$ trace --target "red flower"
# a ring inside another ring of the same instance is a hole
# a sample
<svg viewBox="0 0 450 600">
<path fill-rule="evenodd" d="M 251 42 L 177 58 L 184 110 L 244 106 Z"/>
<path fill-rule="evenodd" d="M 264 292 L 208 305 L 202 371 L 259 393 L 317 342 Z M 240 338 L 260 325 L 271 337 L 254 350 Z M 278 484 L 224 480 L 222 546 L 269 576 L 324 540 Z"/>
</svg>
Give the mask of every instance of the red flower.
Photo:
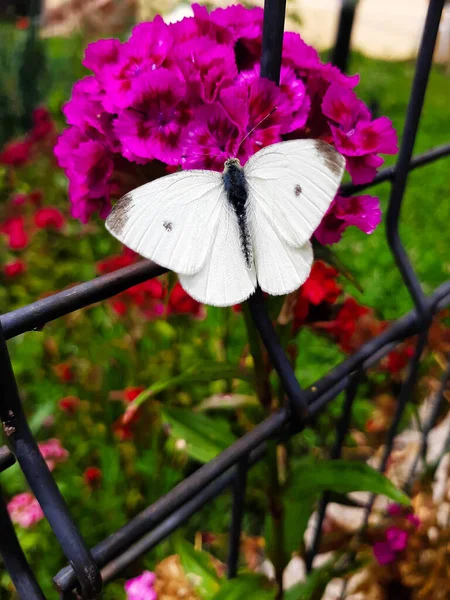
<svg viewBox="0 0 450 600">
<path fill-rule="evenodd" d="M 36 206 L 38 206 L 42 203 L 43 195 L 42 191 L 35 189 L 37 190 L 32 190 L 29 194 L 29 198 L 32 204 Z"/>
<path fill-rule="evenodd" d="M 341 292 L 341 288 L 336 282 L 336 278 L 338 273 L 334 268 L 326 266 L 323 262 L 319 261 L 314 263 L 309 277 L 302 287 L 301 292 L 302 296 L 314 305 L 318 305 L 323 302 L 333 303 L 337 298 Z"/>
<path fill-rule="evenodd" d="M 47 109 L 43 107 L 38 107 L 33 112 L 33 127 L 31 133 L 31 139 L 34 141 L 39 141 L 45 138 L 54 132 L 54 127 L 53 120 L 51 114 Z"/>
<path fill-rule="evenodd" d="M 112 308 L 115 313 L 120 316 L 124 316 L 127 312 L 127 307 L 126 303 L 120 300 L 115 300 L 111 302 L 111 304 Z"/>
<path fill-rule="evenodd" d="M 97 269 L 100 274 L 104 274 L 112 272 L 124 267 L 128 266 L 134 263 L 135 259 L 131 256 L 127 254 L 122 254 L 124 255 L 109 257 L 102 260 L 97 263 Z"/>
<path fill-rule="evenodd" d="M 93 487 L 99 484 L 102 478 L 102 470 L 97 467 L 88 467 L 83 474 L 84 483 L 90 487 Z"/>
<path fill-rule="evenodd" d="M 407 346 L 398 348 L 389 353 L 386 358 L 386 362 L 385 367 L 391 374 L 395 374 L 400 372 L 406 367 L 414 353 L 414 348 L 411 346 Z"/>
<path fill-rule="evenodd" d="M 54 366 L 53 369 L 58 378 L 63 382 L 69 382 L 73 380 L 73 373 L 70 365 L 67 361 Z"/>
<path fill-rule="evenodd" d="M 330 323 L 326 327 L 330 333 L 336 337 L 339 344 L 345 352 L 351 352 L 361 344 L 354 344 L 353 337 L 358 327 L 358 323 L 361 318 L 372 311 L 368 308 L 360 305 L 352 298 L 347 298 L 344 302 L 334 321 Z"/>
<path fill-rule="evenodd" d="M 34 218 L 35 224 L 38 228 L 53 228 L 58 230 L 62 228 L 64 224 L 64 218 L 61 212 L 57 208 L 51 207 L 40 208 L 36 213 Z"/>
<path fill-rule="evenodd" d="M 130 403 L 134 401 L 137 396 L 144 391 L 145 388 L 142 386 L 139 386 L 135 387 L 131 387 L 125 388 L 124 393 L 124 398 L 127 403 Z"/>
<path fill-rule="evenodd" d="M 13 277 L 18 276 L 24 273 L 26 269 L 26 264 L 19 259 L 8 263 L 3 268 L 4 272 L 7 277 Z"/>
<path fill-rule="evenodd" d="M 80 399 L 74 396 L 63 397 L 59 402 L 59 406 L 62 411 L 72 415 L 76 412 L 78 408 L 80 403 Z"/>
<path fill-rule="evenodd" d="M 202 315 L 204 310 L 202 305 L 187 294 L 184 290 L 179 282 L 177 282 L 171 292 L 168 305 L 170 313 L 185 314 L 189 314 L 193 316 L 198 317 Z"/>
<path fill-rule="evenodd" d="M 11 249 L 18 250 L 24 249 L 27 245 L 29 241 L 28 235 L 26 233 L 24 229 L 24 217 L 12 217 L 7 219 L 0 228 L 0 233 L 5 233 L 8 238 L 8 244 Z"/>
<path fill-rule="evenodd" d="M 164 289 L 162 283 L 156 279 L 150 279 L 152 280 L 145 281 L 126 290 L 126 294 L 130 297 L 132 302 L 142 308 L 148 300 L 161 300 L 164 296 Z"/>
<path fill-rule="evenodd" d="M 31 144 L 28 140 L 23 141 L 13 141 L 8 143 L 0 154 L 0 164 L 2 164 L 17 167 L 25 164 L 30 160 Z"/>
</svg>

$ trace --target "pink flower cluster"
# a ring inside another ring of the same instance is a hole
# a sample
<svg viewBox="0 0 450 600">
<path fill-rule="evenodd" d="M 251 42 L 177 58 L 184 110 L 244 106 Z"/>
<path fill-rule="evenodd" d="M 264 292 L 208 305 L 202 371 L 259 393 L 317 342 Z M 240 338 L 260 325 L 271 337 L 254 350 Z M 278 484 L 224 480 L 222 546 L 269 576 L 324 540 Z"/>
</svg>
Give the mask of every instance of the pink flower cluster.
<svg viewBox="0 0 450 600">
<path fill-rule="evenodd" d="M 376 542 L 373 547 L 373 552 L 377 562 L 381 565 L 387 565 L 396 561 L 399 555 L 407 548 L 409 537 L 411 532 L 419 527 L 421 523 L 418 517 L 403 507 L 397 504 L 391 504 L 388 508 L 388 514 L 393 520 L 393 524 L 384 531 L 384 540 Z"/>
<path fill-rule="evenodd" d="M 140 575 L 125 582 L 124 588 L 126 593 L 126 600 L 157 600 L 157 594 L 153 587 L 156 577 L 154 573 L 149 571 L 143 571 Z"/>
<path fill-rule="evenodd" d="M 7 506 L 11 519 L 15 523 L 25 528 L 29 528 L 36 523 L 41 520 L 44 516 L 43 512 L 36 498 L 30 492 L 24 492 L 13 497 Z"/>
<path fill-rule="evenodd" d="M 359 80 L 359 76 L 347 77 L 331 64 L 322 64 L 316 51 L 294 33 L 285 33 L 280 85 L 259 77 L 263 13 L 261 8 L 247 9 L 239 5 L 207 12 L 205 7 L 193 5 L 194 16 L 169 25 L 159 17 L 135 27 L 129 40 L 123 43 L 115 39 L 101 40 L 88 46 L 83 63 L 93 74 L 75 83 L 71 99 L 63 108 L 69 126 L 59 138 L 55 153 L 70 182 L 69 190 L 73 216 L 85 222 L 97 211 L 105 218 L 110 210 L 111 199 L 153 178 L 178 169 L 202 168 L 222 171 L 225 159 L 236 155 L 243 162 L 264 146 L 287 139 L 320 138 L 334 145 L 347 158 L 347 169 L 355 183 L 370 182 L 383 160 L 378 154 L 397 152 L 396 134 L 388 118 L 373 119 L 368 109 L 353 91 Z M 381 220 L 378 200 L 367 195 L 348 199 L 337 196 L 316 237 L 323 243 L 334 243 L 348 225 L 355 225 L 369 234 Z M 255 130 L 241 143 L 242 139 L 256 126 Z"/>
<path fill-rule="evenodd" d="M 49 469 L 51 472 L 55 468 L 56 464 L 64 462 L 68 459 L 69 453 L 61 444 L 60 440 L 53 438 L 46 441 L 38 443 L 38 446 L 41 453 L 46 462 Z"/>
</svg>

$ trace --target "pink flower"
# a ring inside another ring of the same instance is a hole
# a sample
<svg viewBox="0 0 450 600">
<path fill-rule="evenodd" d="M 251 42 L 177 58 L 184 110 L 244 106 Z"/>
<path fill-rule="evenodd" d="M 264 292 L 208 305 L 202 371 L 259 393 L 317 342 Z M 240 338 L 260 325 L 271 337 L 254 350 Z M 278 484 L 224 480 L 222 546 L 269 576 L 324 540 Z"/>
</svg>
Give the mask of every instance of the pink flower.
<svg viewBox="0 0 450 600">
<path fill-rule="evenodd" d="M 163 69 L 159 69 L 139 78 L 134 88 L 132 109 L 122 112 L 115 122 L 115 131 L 123 146 L 127 148 L 138 157 L 151 160 L 156 158 L 167 164 L 178 164 L 181 160 L 182 153 L 181 144 L 181 138 L 184 128 L 188 126 L 191 118 L 191 110 L 184 100 L 187 90 L 185 80 L 174 72 Z"/>
<path fill-rule="evenodd" d="M 62 214 L 57 208 L 51 207 L 46 207 L 38 210 L 35 214 L 34 219 L 35 225 L 39 228 L 51 228 L 59 230 L 63 227 L 64 223 L 64 218 Z"/>
<path fill-rule="evenodd" d="M 29 161 L 31 152 L 31 143 L 27 140 L 22 141 L 12 141 L 7 144 L 0 153 L 0 164 L 16 167 L 23 166 Z"/>
<path fill-rule="evenodd" d="M 33 525 L 41 520 L 44 516 L 43 512 L 38 502 L 31 493 L 27 492 L 14 496 L 7 505 L 8 511 L 13 522 L 25 528 L 29 528 Z"/>
<path fill-rule="evenodd" d="M 157 600 L 157 594 L 153 587 L 153 585 L 156 579 L 156 575 L 148 570 L 144 571 L 138 576 L 125 582 L 124 588 L 126 593 L 126 600 Z"/>
<path fill-rule="evenodd" d="M 330 64 L 321 64 L 319 54 L 295 33 L 284 34 L 280 86 L 259 77 L 263 13 L 260 8 L 246 9 L 242 5 L 209 11 L 203 6 L 193 5 L 194 16 L 167 26 L 160 17 L 135 27 L 128 41 L 102 40 L 89 45 L 83 63 L 93 73 L 75 84 L 71 99 L 63 108 L 69 127 L 58 140 L 55 153 L 69 180 L 69 192 L 73 216 L 85 222 L 96 212 L 105 218 L 110 210 L 110 199 L 122 195 L 147 177 L 150 181 L 156 168 L 172 173 L 177 169 L 203 168 L 222 171 L 225 159 L 237 156 L 243 163 L 258 150 L 270 144 L 288 139 L 319 138 L 335 145 L 346 157 L 348 170 L 355 183 L 370 181 L 383 161 L 379 154 L 396 151 L 396 139 L 390 121 L 383 117 L 373 120 L 368 109 L 353 91 L 359 80 L 358 76 L 349 77 Z M 336 205 L 331 236 L 338 239 L 347 224 L 356 224 L 366 230 L 373 230 L 373 220 L 365 223 L 360 203 L 354 216 L 358 223 L 351 223 L 347 204 L 341 213 Z M 119 299 L 119 310 L 123 313 L 124 303 Z"/>
<path fill-rule="evenodd" d="M 26 264 L 22 260 L 18 259 L 8 263 L 4 265 L 3 269 L 4 273 L 7 277 L 14 277 L 18 276 L 22 274 L 26 271 Z"/>
<path fill-rule="evenodd" d="M 396 555 L 391 546 L 388 542 L 376 542 L 373 547 L 373 552 L 377 561 L 381 565 L 386 565 L 395 562 L 396 558 Z"/>
<path fill-rule="evenodd" d="M 337 242 L 341 239 L 343 231 L 349 226 L 352 225 L 357 227 L 366 234 L 372 233 L 380 223 L 382 215 L 378 198 L 367 195 L 346 197 L 338 196 L 337 195 L 314 235 L 321 244 L 332 244 Z"/>
<path fill-rule="evenodd" d="M 26 194 L 22 193 L 17 193 L 12 196 L 11 201 L 13 205 L 17 206 L 21 206 L 25 204 L 26 204 L 28 197 Z"/>
<path fill-rule="evenodd" d="M 39 449 L 43 457 L 46 461 L 48 467 L 50 471 L 53 471 L 57 463 L 61 463 L 66 461 L 69 457 L 69 453 L 66 449 L 61 446 L 60 440 L 55 438 L 42 442 L 38 443 Z"/>
<path fill-rule="evenodd" d="M 393 551 L 397 552 L 401 552 L 406 548 L 409 536 L 407 531 L 405 531 L 397 527 L 391 527 L 386 530 L 386 540 L 390 545 Z"/>
<path fill-rule="evenodd" d="M 394 526 L 389 528 L 385 532 L 385 541 L 376 542 L 373 547 L 373 552 L 379 564 L 384 565 L 389 564 L 395 561 L 400 553 L 406 549 L 409 536 L 408 532 L 397 527 Z"/>
</svg>

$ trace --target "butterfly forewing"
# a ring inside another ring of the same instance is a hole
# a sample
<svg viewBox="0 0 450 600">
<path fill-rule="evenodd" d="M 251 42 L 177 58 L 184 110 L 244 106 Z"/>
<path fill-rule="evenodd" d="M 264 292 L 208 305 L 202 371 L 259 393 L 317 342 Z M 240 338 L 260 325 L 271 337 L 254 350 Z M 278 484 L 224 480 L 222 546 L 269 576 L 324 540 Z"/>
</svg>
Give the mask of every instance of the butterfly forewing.
<svg viewBox="0 0 450 600">
<path fill-rule="evenodd" d="M 271 145 L 263 149 L 250 158 L 244 168 L 249 191 L 249 203 L 257 205 L 264 213 L 276 232 L 285 242 L 294 247 L 301 247 L 309 240 L 327 211 L 336 193 L 344 172 L 345 160 L 343 156 L 327 143 L 319 140 L 292 140 Z"/>
<path fill-rule="evenodd" d="M 106 221 L 106 228 L 125 245 L 145 257 L 180 274 L 190 274 L 200 271 L 210 253 L 218 225 L 222 207 L 227 202 L 220 173 L 200 170 L 179 172 L 153 181 L 130 192 L 117 202 Z"/>
</svg>

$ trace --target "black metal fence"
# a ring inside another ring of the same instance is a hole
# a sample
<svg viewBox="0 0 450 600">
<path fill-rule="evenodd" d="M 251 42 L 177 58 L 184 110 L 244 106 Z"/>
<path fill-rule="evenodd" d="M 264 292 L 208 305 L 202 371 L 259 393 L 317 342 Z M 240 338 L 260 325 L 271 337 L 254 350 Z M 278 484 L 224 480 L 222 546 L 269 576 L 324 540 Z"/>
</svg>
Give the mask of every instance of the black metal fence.
<svg viewBox="0 0 450 600">
<path fill-rule="evenodd" d="M 415 308 L 306 390 L 299 386 L 287 357 L 277 339 L 259 290 L 249 300 L 250 311 L 289 400 L 289 405 L 270 416 L 214 459 L 200 468 L 170 491 L 92 549 L 88 549 L 38 448 L 24 414 L 5 341 L 27 331 L 40 329 L 48 322 L 112 296 L 136 284 L 165 273 L 164 269 L 148 260 L 60 292 L 2 316 L 0 348 L 0 414 L 9 448 L 0 447 L 0 472 L 18 462 L 70 564 L 55 575 L 54 582 L 63 599 L 74 597 L 73 589 L 85 599 L 97 597 L 104 585 L 115 578 L 134 560 L 154 547 L 203 506 L 228 488 L 232 487 L 233 505 L 229 539 L 228 572 L 230 577 L 236 576 L 246 483 L 247 470 L 264 456 L 267 440 L 294 435 L 341 392 L 346 391 L 346 399 L 331 457 L 339 457 L 349 422 L 360 375 L 365 370 L 375 364 L 405 338 L 417 334 L 417 343 L 397 399 L 395 413 L 388 432 L 380 470 L 385 470 L 399 424 L 417 379 L 419 366 L 433 316 L 442 308 L 450 304 L 450 280 L 437 288 L 431 296 L 425 296 L 403 246 L 399 234 L 400 211 L 409 171 L 450 154 L 450 143 L 413 158 L 412 153 L 425 95 L 444 0 L 430 0 L 408 108 L 401 146 L 396 166 L 382 170 L 371 184 L 361 186 L 343 185 L 340 193 L 347 195 L 387 180 L 392 184 L 387 219 L 387 241 L 406 286 L 414 302 Z M 42 600 L 44 596 L 19 544 L 0 491 L 0 552 L 21 599 Z M 266 0 L 265 8 L 261 75 L 278 83 L 280 68 L 285 9 L 285 0 Z M 416 462 L 426 447 L 427 436 L 437 418 L 450 371 L 450 366 L 443 380 L 428 422 L 422 428 L 423 441 Z M 351 28 L 347 29 L 349 16 L 342 15 L 339 36 L 341 50 L 335 49 L 334 62 L 345 65 Z M 320 544 L 321 528 L 327 504 L 326 493 L 320 502 L 318 526 L 307 557 L 309 569 Z M 366 521 L 373 505 L 373 501 L 366 507 Z M 343 10 L 348 10 L 349 2 L 343 2 Z"/>
</svg>

